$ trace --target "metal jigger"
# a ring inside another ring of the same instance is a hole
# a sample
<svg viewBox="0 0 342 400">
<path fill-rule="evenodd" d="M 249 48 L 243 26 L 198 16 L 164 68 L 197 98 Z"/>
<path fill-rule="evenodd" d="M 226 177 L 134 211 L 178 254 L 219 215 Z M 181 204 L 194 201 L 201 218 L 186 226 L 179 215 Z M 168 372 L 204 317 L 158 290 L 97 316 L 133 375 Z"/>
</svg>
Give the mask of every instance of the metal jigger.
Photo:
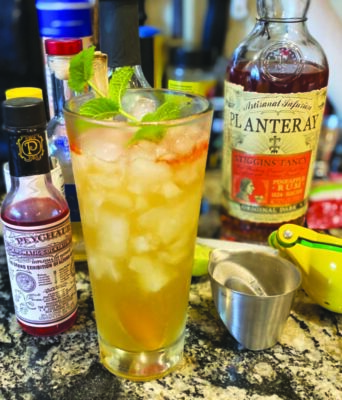
<svg viewBox="0 0 342 400">
<path fill-rule="evenodd" d="M 236 250 L 229 251 L 216 249 L 212 251 L 209 263 L 209 273 L 214 303 L 221 319 L 231 334 L 242 346 L 251 350 L 262 350 L 273 346 L 278 341 L 290 312 L 295 293 L 301 283 L 301 272 L 295 265 L 279 256 L 260 251 Z"/>
</svg>

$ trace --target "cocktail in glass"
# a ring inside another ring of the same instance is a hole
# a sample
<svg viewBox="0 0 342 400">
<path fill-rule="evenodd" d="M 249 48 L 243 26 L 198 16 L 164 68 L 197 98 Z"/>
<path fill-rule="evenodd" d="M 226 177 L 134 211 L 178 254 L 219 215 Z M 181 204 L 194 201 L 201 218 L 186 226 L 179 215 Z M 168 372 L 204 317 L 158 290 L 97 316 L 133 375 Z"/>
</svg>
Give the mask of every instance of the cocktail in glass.
<svg viewBox="0 0 342 400">
<path fill-rule="evenodd" d="M 175 96 L 187 103 L 182 116 L 174 120 L 146 123 L 131 123 L 121 120 L 97 120 L 80 116 L 77 110 L 88 96 L 74 97 L 65 107 L 65 117 L 72 155 L 72 162 L 82 219 L 97 327 L 101 361 L 113 374 L 135 380 L 147 380 L 160 377 L 171 371 L 182 360 L 187 309 L 193 259 L 212 116 L 212 111 L 206 98 L 174 91 Z M 165 90 L 138 89 L 126 91 L 123 103 L 130 113 L 143 114 L 157 103 L 161 104 L 171 92 Z M 151 139 L 148 133 L 160 128 L 160 135 Z M 145 133 L 141 138 L 136 133 L 142 126 Z M 135 101 L 138 94 L 147 99 Z"/>
</svg>

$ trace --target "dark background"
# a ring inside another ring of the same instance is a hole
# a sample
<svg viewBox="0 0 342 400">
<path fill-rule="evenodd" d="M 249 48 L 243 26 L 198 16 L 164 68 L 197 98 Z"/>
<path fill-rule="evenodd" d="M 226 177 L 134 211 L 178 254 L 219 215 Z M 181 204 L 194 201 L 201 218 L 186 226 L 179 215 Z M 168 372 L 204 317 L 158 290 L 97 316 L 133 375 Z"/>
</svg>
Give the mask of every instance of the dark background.
<svg viewBox="0 0 342 400">
<path fill-rule="evenodd" d="M 0 6 L 0 96 L 1 104 L 5 98 L 5 91 L 11 88 L 23 86 L 31 86 L 41 88 L 45 93 L 45 83 L 41 42 L 39 35 L 37 18 L 35 6 L 35 0 L 2 0 Z M 0 163 L 8 160 L 8 154 L 6 140 L 2 127 L 3 123 L 2 113 L 1 111 L 0 116 L 1 131 L 0 138 Z"/>
</svg>

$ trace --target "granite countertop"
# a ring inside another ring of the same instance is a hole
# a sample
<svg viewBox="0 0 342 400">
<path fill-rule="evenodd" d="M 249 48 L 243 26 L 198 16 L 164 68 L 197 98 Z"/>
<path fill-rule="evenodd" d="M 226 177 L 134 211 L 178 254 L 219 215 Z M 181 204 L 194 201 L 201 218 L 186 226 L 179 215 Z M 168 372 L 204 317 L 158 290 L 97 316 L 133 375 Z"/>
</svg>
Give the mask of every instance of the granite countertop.
<svg viewBox="0 0 342 400">
<path fill-rule="evenodd" d="M 179 400 L 204 399 L 208 400 L 233 399 L 237 400 L 322 399 L 342 400 L 342 315 L 330 312 L 314 304 L 302 290 L 298 291 L 291 313 L 279 342 L 272 348 L 262 351 L 251 351 L 242 348 L 228 332 L 219 318 L 213 302 L 208 277 L 194 278 L 191 288 L 184 354 L 184 359 L 178 370 L 159 380 L 141 383 L 133 382 L 118 378 L 107 371 L 99 362 L 95 320 L 86 262 L 76 265 L 79 311 L 76 323 L 69 331 L 54 337 L 40 338 L 31 336 L 21 331 L 15 319 L 4 248 L 1 240 L 0 245 L 0 399 L 45 400 L 55 399 L 68 400 L 115 400 Z M 211 217 L 212 225 L 208 231 L 213 232 L 218 225 L 214 213 Z"/>
</svg>

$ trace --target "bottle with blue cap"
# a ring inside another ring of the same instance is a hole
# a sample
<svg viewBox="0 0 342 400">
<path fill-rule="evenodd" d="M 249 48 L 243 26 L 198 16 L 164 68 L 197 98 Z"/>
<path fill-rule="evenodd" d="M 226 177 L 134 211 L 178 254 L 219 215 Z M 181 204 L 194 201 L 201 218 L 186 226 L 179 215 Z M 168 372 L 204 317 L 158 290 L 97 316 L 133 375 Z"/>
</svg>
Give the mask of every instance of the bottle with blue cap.
<svg viewBox="0 0 342 400">
<path fill-rule="evenodd" d="M 92 43 L 92 36 L 93 32 L 92 25 L 92 11 L 93 5 L 90 0 L 63 0 L 59 1 L 53 0 L 36 0 L 36 6 L 38 21 L 39 31 L 41 38 L 81 38 Z"/>
<path fill-rule="evenodd" d="M 47 57 L 45 52 L 44 41 L 47 39 L 82 39 L 83 48 L 90 47 L 93 43 L 93 27 L 92 16 L 94 8 L 92 0 L 36 0 L 36 5 L 39 33 L 42 40 L 42 49 L 44 60 L 44 66 L 50 118 L 54 117 L 54 111 L 50 72 L 47 66 Z"/>
<path fill-rule="evenodd" d="M 64 0 L 60 1 L 52 0 L 37 0 L 36 5 L 38 20 L 39 32 L 41 37 L 45 38 L 49 37 L 54 38 L 62 38 L 66 37 L 71 38 L 91 38 L 92 34 L 92 2 L 89 0 Z"/>
</svg>

